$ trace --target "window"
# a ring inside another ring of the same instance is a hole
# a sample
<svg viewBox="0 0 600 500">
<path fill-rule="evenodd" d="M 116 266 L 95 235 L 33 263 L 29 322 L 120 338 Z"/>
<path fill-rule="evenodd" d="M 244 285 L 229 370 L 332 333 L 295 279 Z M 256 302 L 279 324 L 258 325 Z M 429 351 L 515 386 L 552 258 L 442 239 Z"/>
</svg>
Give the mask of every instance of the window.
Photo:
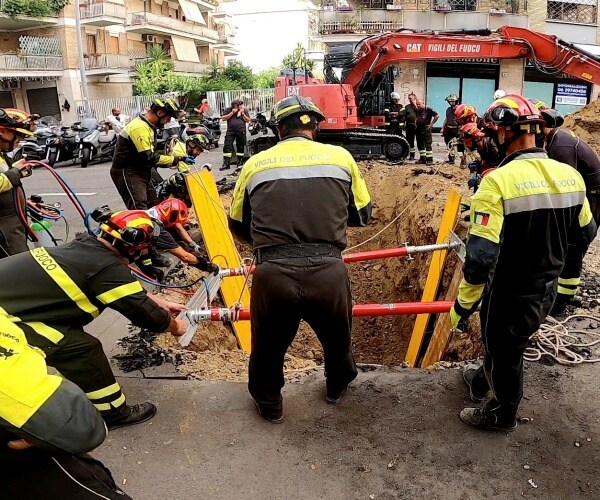
<svg viewBox="0 0 600 500">
<path fill-rule="evenodd" d="M 385 9 L 387 5 L 391 5 L 394 3 L 393 0 L 360 0 L 359 4 L 361 8 L 374 9 Z"/>
<path fill-rule="evenodd" d="M 597 0 L 553 0 L 547 2 L 547 16 L 548 20 L 557 20 L 581 24 L 596 24 L 597 10 Z"/>
<path fill-rule="evenodd" d="M 441 10 L 464 11 L 473 11 L 477 9 L 477 0 L 436 0 L 434 5 L 436 10 Z"/>
</svg>

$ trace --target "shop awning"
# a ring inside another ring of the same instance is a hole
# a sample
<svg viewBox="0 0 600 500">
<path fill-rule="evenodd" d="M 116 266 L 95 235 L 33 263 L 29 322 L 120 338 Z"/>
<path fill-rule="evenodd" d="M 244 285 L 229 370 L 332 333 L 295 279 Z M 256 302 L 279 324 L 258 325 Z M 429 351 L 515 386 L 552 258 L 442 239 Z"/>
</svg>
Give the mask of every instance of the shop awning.
<svg viewBox="0 0 600 500">
<path fill-rule="evenodd" d="M 171 35 L 172 43 L 178 60 L 185 61 L 196 62 L 200 62 L 196 47 L 194 40 L 182 37 Z"/>
<path fill-rule="evenodd" d="M 179 0 L 179 3 L 187 20 L 195 22 L 199 24 L 206 25 L 206 23 L 199 9 L 198 5 L 189 0 Z"/>
</svg>

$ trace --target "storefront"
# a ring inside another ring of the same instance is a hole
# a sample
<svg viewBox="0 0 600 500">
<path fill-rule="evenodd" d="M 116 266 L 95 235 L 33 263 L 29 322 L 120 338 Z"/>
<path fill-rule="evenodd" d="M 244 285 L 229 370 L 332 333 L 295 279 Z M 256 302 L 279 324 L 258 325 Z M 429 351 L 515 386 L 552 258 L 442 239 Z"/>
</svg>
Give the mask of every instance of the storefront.
<svg viewBox="0 0 600 500">
<path fill-rule="evenodd" d="M 459 102 L 473 105 L 481 112 L 487 108 L 493 99 L 493 94 L 497 87 L 499 72 L 499 61 L 495 59 L 482 59 L 480 60 L 458 60 L 434 62 L 428 62 L 426 69 L 426 102 L 428 106 L 438 112 L 441 117 L 439 122 L 441 126 L 448 105 L 445 99 L 450 93 L 458 96 Z"/>
<path fill-rule="evenodd" d="M 553 107 L 565 115 L 576 111 L 590 102 L 592 90 L 592 84 L 562 74 L 554 75 L 550 75 L 540 72 L 528 63 L 525 70 L 524 94 L 527 98 L 545 101 L 549 106 Z"/>
</svg>

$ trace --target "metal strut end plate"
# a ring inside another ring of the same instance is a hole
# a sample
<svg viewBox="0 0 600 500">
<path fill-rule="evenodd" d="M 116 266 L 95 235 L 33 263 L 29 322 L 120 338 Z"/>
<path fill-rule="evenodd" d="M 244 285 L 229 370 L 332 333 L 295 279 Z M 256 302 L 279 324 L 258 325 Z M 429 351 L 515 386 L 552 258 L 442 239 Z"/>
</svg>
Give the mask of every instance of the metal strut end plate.
<svg viewBox="0 0 600 500">
<path fill-rule="evenodd" d="M 453 250 L 457 253 L 459 259 L 464 263 L 466 259 L 466 245 L 455 232 L 450 232 L 450 244 L 454 246 Z"/>
</svg>

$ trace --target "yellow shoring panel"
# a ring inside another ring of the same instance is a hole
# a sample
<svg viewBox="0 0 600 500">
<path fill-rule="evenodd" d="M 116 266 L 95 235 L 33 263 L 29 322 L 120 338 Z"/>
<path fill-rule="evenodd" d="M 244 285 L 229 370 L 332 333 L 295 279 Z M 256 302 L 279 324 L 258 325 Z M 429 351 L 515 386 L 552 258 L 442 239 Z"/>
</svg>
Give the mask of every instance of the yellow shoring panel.
<svg viewBox="0 0 600 500">
<path fill-rule="evenodd" d="M 219 196 L 214 178 L 210 171 L 204 169 L 186 176 L 186 181 L 203 239 L 209 258 L 216 264 L 224 268 L 235 268 L 242 265 L 242 261 L 229 230 L 226 213 Z M 250 293 L 248 287 L 244 287 L 245 277 L 228 277 L 223 280 L 220 289 L 222 297 L 227 307 L 233 307 L 239 300 L 245 308 L 250 306 Z M 250 321 L 231 322 L 241 349 L 245 352 L 249 353 L 251 349 L 251 336 Z"/>
<path fill-rule="evenodd" d="M 423 291 L 422 302 L 427 302 L 434 301 L 436 297 L 442 275 L 447 254 L 447 250 L 438 250 L 433 253 L 425 285 Z M 459 211 L 461 197 L 453 188 L 449 193 L 441 220 L 436 243 L 441 244 L 449 241 L 450 235 L 453 230 Z M 410 341 L 405 360 L 409 365 L 414 366 L 416 365 L 423 340 L 424 334 L 431 314 L 419 314 L 416 319 L 411 336 Z"/>
</svg>

